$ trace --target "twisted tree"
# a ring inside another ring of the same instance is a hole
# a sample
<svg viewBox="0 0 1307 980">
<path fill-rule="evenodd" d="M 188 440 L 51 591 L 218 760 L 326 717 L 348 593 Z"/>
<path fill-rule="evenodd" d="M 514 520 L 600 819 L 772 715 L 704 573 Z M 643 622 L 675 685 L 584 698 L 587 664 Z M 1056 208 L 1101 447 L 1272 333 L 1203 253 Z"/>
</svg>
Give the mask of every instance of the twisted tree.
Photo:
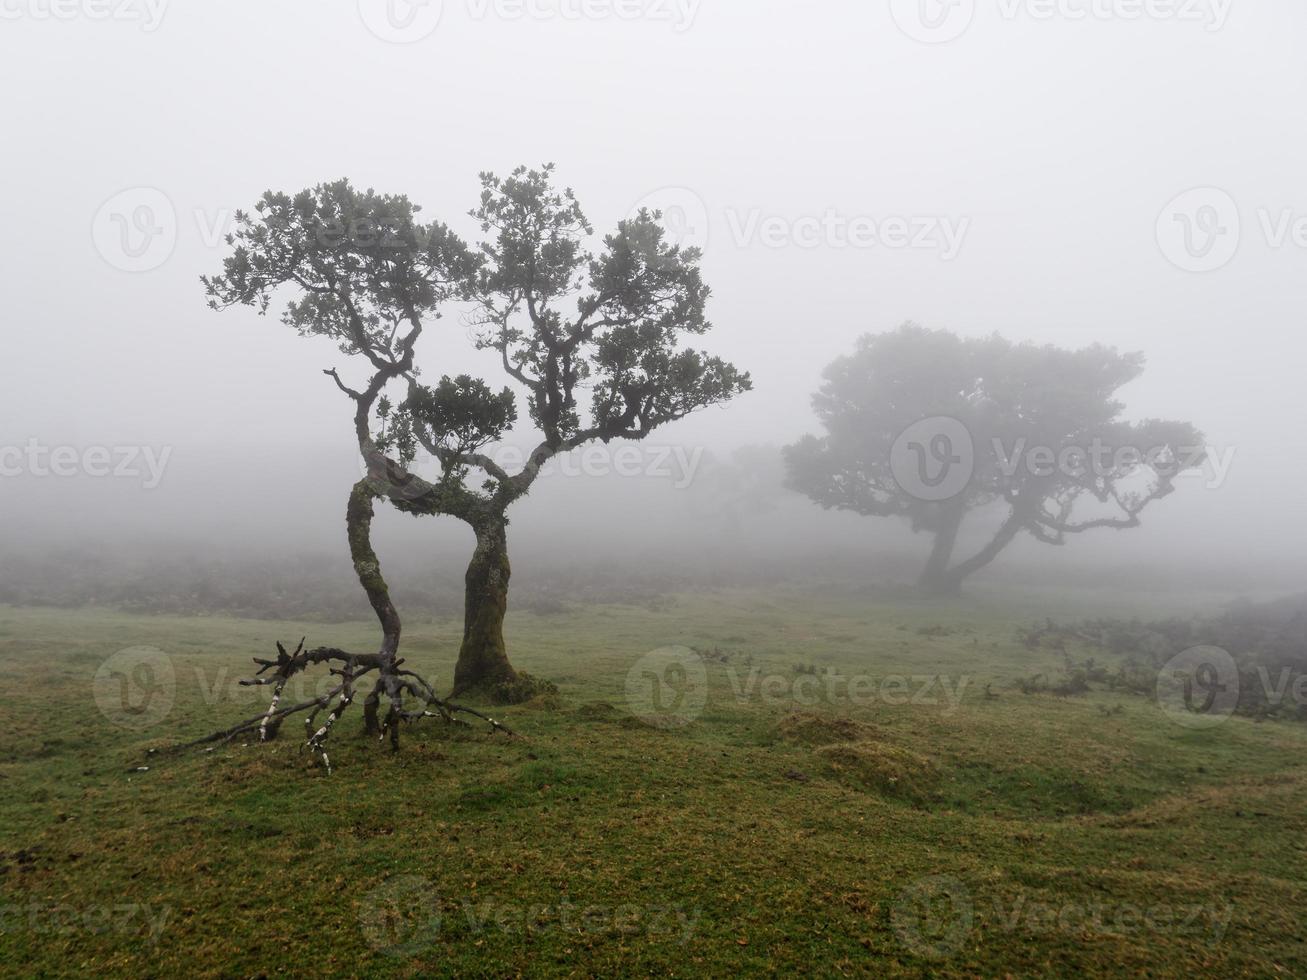
<svg viewBox="0 0 1307 980">
<path fill-rule="evenodd" d="M 511 472 L 480 450 L 509 431 L 518 418 L 511 388 L 495 394 L 484 383 L 464 377 L 428 387 L 411 377 L 405 400 L 387 413 L 384 441 L 406 465 L 421 446 L 440 464 L 439 493 L 429 498 L 409 493 L 395 505 L 415 513 L 430 506 L 466 522 L 476 535 L 476 549 L 466 574 L 465 630 L 453 684 L 456 693 L 482 688 L 501 693 L 517 685 L 502 636 L 511 571 L 507 543 L 508 508 L 527 494 L 550 459 L 594 441 L 636 440 L 699 409 L 724 402 L 751 388 L 751 378 L 720 358 L 680 346 L 684 335 L 702 335 L 711 328 L 704 311 L 710 292 L 701 277 L 698 252 L 665 242 L 659 214 L 644 211 L 620 223 L 593 255 L 583 245 L 593 231 L 570 189 L 559 191 L 552 186 L 553 166 L 516 169 L 506 180 L 484 173 L 480 205 L 471 213 L 490 237 L 480 245 L 478 268 L 465 282 L 478 349 L 496 351 L 507 378 L 525 390 L 529 416 L 540 439 L 519 470 Z"/>
<path fill-rule="evenodd" d="M 368 475 L 350 491 L 346 527 L 356 574 L 378 618 L 383 636 L 377 654 L 353 654 L 327 647 L 288 653 L 279 644 L 277 660 L 258 660 L 261 676 L 248 683 L 274 687 L 270 710 L 210 737 L 221 740 L 258 729 L 262 738 L 274 737 L 286 715 L 307 711 L 308 745 L 317 751 L 342 713 L 352 704 L 359 680 L 377 674 L 363 712 L 368 730 L 398 739 L 398 723 L 433 714 L 452 720 L 463 713 L 495 721 L 437 696 L 431 683 L 401 667 L 401 624 L 370 541 L 374 501 L 382 498 L 409 515 L 453 515 L 473 528 L 477 544 L 467 572 L 464 631 L 451 697 L 477 692 L 501 702 L 522 700 L 543 686 L 510 666 L 502 632 L 510 570 L 507 549 L 508 507 L 527 493 L 550 458 L 594 440 L 642 439 L 656 428 L 750 388 L 749 377 L 717 358 L 679 347 L 681 335 L 707 332 L 704 308 L 709 292 L 698 271 L 698 252 L 666 244 L 656 215 L 645 212 L 619 225 L 596 257 L 582 251 L 583 238 L 593 233 L 570 192 L 550 187 L 551 166 L 538 171 L 518 170 L 506 181 L 484 173 L 481 205 L 473 214 L 494 237 L 474 252 L 443 223 L 422 223 L 408 198 L 357 191 L 344 180 L 295 194 L 266 193 L 252 213 L 238 213 L 221 274 L 203 279 L 211 307 L 249 306 L 266 315 L 277 292 L 290 294 L 280 319 L 302 335 L 327 337 L 368 369 L 367 383 L 351 386 L 334 367 L 324 371 L 352 403 L 355 438 Z M 518 418 L 515 393 L 464 375 L 425 386 L 415 362 L 418 339 L 447 303 L 469 301 L 480 347 L 496 350 L 510 380 L 523 385 L 541 441 L 517 473 L 508 473 L 485 449 L 509 434 Z M 280 693 L 295 674 L 324 662 L 339 680 L 325 697 L 283 707 Z M 431 454 L 439 470 L 427 480 L 412 467 L 421 447 Z M 386 394 L 392 382 L 404 389 L 398 404 Z M 588 412 L 577 401 L 586 389 L 592 392 Z M 320 711 L 330 712 L 320 729 L 311 728 Z"/>
<path fill-rule="evenodd" d="M 931 594 L 957 593 L 964 579 L 990 563 L 1024 531 L 1041 542 L 1062 546 L 1070 536 L 1098 529 L 1138 527 L 1145 508 L 1173 492 L 1178 474 L 1202 465 L 1206 458 L 1203 436 L 1189 423 L 1159 420 L 1125 421 L 1115 393 L 1143 371 L 1144 357 L 1095 345 L 1078 351 L 1009 342 L 998 336 L 972 340 L 907 324 L 898 331 L 862 337 L 854 353 L 830 364 L 812 404 L 828 434 L 806 437 L 785 450 L 790 485 L 823 506 L 866 515 L 907 518 L 914 531 L 930 533 L 933 545 L 919 584 Z M 1007 509 L 991 539 L 967 558 L 954 562 L 960 530 L 969 513 L 995 504 Z"/>
</svg>

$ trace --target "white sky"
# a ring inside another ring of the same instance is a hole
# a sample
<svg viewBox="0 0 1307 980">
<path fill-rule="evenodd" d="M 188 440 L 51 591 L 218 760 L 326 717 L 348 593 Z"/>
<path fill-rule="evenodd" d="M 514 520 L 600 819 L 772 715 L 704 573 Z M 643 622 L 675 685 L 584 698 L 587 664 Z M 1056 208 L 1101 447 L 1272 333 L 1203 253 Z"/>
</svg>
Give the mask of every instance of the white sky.
<svg viewBox="0 0 1307 980">
<path fill-rule="evenodd" d="M 905 321 L 1072 346 L 1098 341 L 1148 353 L 1150 369 L 1126 394 L 1133 415 L 1187 418 L 1239 456 L 1220 489 L 1184 488 L 1130 547 L 1175 549 L 1199 557 L 1302 547 L 1283 526 L 1303 496 L 1307 229 L 1294 241 L 1293 221 L 1307 222 L 1307 7 L 1293 0 L 953 0 L 922 0 L 951 34 L 975 6 L 971 25 L 953 40 L 927 45 L 908 35 L 918 0 L 699 0 L 538 0 L 523 9 L 509 0 L 445 0 L 438 25 L 418 41 L 388 44 L 366 25 L 386 25 L 386 1 L 101 1 L 117 17 L 98 19 L 96 0 L 0 0 L 4 214 L 0 264 L 4 293 L 0 444 L 173 446 L 169 479 L 191 489 L 204 479 L 206 513 L 253 501 L 248 459 L 285 461 L 271 481 L 349 451 L 348 406 L 319 370 L 341 361 L 334 351 L 244 311 L 216 315 L 205 308 L 197 276 L 217 269 L 224 251 L 211 231 L 267 188 L 293 190 L 339 176 L 408 196 L 471 235 L 478 171 L 555 160 L 601 234 L 653 192 L 682 188 L 657 200 L 706 208 L 713 331 L 704 344 L 754 372 L 755 393 L 681 424 L 665 440 L 725 449 L 745 442 L 785 443 L 815 426 L 807 402 L 823 367 L 864 333 Z M 4 527 L 55 527 L 69 504 L 96 519 L 159 511 L 180 522 L 197 499 L 164 486 L 151 499 L 100 483 L 70 491 L 10 482 Z M 104 204 L 139 187 L 160 191 L 175 213 L 175 249 L 150 271 L 125 272 L 106 259 Z M 849 247 L 829 237 L 812 246 L 740 239 L 759 220 L 777 234 L 831 214 L 834 225 L 879 228 L 896 216 L 964 230 L 954 258 L 930 248 Z M 1211 272 L 1178 269 L 1171 201 L 1194 187 L 1217 189 L 1182 201 L 1201 232 L 1212 213 L 1227 233 L 1206 261 L 1230 260 Z M 428 375 L 480 367 L 455 316 L 424 342 Z M 343 487 L 303 478 L 304 512 L 338 509 Z M 432 8 L 390 8 L 424 29 Z"/>
</svg>

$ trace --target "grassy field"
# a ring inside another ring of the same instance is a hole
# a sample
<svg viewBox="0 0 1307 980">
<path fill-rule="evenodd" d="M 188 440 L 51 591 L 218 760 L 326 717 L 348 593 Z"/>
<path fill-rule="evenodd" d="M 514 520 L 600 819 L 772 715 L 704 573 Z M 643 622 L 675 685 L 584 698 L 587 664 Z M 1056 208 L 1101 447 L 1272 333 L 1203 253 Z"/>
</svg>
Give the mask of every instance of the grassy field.
<svg viewBox="0 0 1307 980">
<path fill-rule="evenodd" d="M 643 606 L 591 606 L 552 616 L 511 615 L 510 641 L 516 665 L 558 683 L 562 695 L 502 712 L 519 739 L 427 722 L 406 730 L 400 755 L 363 736 L 357 708 L 332 736 L 332 776 L 301 749 L 296 721 L 279 741 L 170 756 L 148 752 L 253 715 L 266 694 L 234 686 L 277 639 L 371 649 L 374 627 L 0 608 L 0 660 L 7 681 L 0 711 L 0 969 L 10 976 L 509 975 L 1071 975 L 1075 974 L 1307 976 L 1302 900 L 1307 870 L 1307 728 L 1235 718 L 1208 730 L 1179 725 L 1151 699 L 1102 691 L 1074 697 L 1019 693 L 1017 678 L 1060 672 L 1060 654 L 1024 648 L 1014 631 L 1036 617 L 1170 612 L 1142 597 L 1111 600 L 1042 595 L 975 598 L 951 605 L 800 591 L 706 593 Z M 439 620 L 409 627 L 405 653 L 428 677 L 450 678 L 458 624 Z M 116 713 L 99 668 L 121 650 L 150 667 L 123 680 L 139 715 Z"/>
</svg>

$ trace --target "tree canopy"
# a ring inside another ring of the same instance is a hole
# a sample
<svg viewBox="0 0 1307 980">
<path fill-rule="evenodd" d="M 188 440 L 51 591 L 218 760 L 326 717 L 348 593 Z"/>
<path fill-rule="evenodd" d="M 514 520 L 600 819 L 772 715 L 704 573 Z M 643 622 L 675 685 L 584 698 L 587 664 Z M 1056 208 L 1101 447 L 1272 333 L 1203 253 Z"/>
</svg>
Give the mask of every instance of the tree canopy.
<svg viewBox="0 0 1307 980">
<path fill-rule="evenodd" d="M 1173 492 L 1177 475 L 1204 462 L 1203 436 L 1189 423 L 1159 420 L 1125 421 L 1118 390 L 1143 372 L 1144 356 L 1095 345 L 1080 350 L 1012 343 L 998 336 L 970 339 L 909 324 L 893 332 L 861 337 L 853 354 L 832 362 L 812 403 L 827 435 L 805 437 L 786 450 L 790 485 L 821 505 L 866 515 L 904 517 L 917 530 L 935 534 L 935 549 L 924 579 L 927 586 L 949 590 L 992 559 L 1023 530 L 1044 543 L 1063 544 L 1069 536 L 1095 529 L 1136 527 L 1146 507 Z M 961 522 L 969 511 L 1001 502 L 1008 510 L 993 540 L 977 554 L 953 567 L 948 566 Z"/>
</svg>

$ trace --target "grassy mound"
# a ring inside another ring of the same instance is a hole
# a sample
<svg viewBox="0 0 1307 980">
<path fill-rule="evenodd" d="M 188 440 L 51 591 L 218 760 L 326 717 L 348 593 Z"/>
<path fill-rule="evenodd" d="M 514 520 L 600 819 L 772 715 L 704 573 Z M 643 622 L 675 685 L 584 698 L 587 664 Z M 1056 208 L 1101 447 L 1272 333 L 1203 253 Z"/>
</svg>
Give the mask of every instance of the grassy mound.
<svg viewBox="0 0 1307 980">
<path fill-rule="evenodd" d="M 884 795 L 918 802 L 926 797 L 939 781 L 939 771 L 931 760 L 915 752 L 877 742 L 849 742 L 818 747 L 815 751 L 841 782 Z"/>
</svg>

